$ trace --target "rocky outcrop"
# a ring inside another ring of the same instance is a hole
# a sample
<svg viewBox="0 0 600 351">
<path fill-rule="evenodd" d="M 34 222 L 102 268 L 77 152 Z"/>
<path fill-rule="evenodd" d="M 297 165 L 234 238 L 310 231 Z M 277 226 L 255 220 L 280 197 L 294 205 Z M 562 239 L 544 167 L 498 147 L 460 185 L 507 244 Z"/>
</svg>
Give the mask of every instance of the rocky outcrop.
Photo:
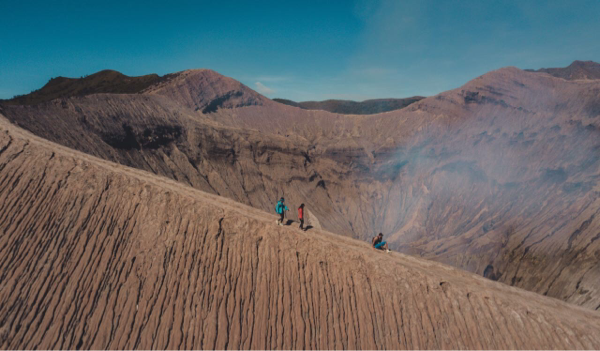
<svg viewBox="0 0 600 351">
<path fill-rule="evenodd" d="M 510 349 L 600 348 L 600 318 L 597 314 L 560 301 L 513 288 L 450 267 L 395 253 L 377 253 L 361 242 L 316 230 L 305 233 L 275 225 L 275 217 L 250 207 L 184 186 L 179 182 L 97 159 L 40 139 L 0 120 L 0 348 L 94 349 L 173 348 L 215 349 L 331 348 L 408 349 L 443 348 Z"/>
</svg>

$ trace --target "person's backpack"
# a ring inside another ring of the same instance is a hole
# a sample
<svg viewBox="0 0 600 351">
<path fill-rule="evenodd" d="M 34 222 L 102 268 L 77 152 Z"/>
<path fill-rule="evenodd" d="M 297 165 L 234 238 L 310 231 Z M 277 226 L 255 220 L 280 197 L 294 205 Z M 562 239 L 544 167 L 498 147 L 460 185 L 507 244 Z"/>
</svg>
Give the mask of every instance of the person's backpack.
<svg viewBox="0 0 600 351">
<path fill-rule="evenodd" d="M 281 214 L 283 211 L 283 204 L 280 202 L 278 202 L 275 209 L 276 213 Z"/>
</svg>

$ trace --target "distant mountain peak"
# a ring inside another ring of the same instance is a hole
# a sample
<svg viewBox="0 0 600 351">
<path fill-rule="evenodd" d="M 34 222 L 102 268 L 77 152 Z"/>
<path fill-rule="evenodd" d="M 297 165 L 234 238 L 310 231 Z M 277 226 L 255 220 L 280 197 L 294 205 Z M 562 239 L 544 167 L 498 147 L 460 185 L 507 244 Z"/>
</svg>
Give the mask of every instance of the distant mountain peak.
<svg viewBox="0 0 600 351">
<path fill-rule="evenodd" d="M 190 69 L 162 76 L 152 74 L 136 77 L 128 76 L 118 71 L 106 69 L 90 75 L 77 78 L 60 77 L 52 78 L 42 88 L 25 95 L 17 96 L 12 99 L 1 101 L 7 105 L 33 105 L 57 99 L 96 94 L 153 94 L 167 96 L 177 103 L 204 113 L 214 112 L 221 108 L 230 108 L 264 104 L 268 99 L 234 79 L 224 76 L 213 70 L 207 69 Z"/>
<path fill-rule="evenodd" d="M 572 62 L 570 66 L 586 66 L 590 67 L 595 66 L 600 66 L 600 64 L 590 60 L 586 61 L 576 60 Z"/>
<path fill-rule="evenodd" d="M 208 69 L 191 69 L 169 75 L 162 81 L 147 88 L 144 92 L 146 94 L 156 94 L 166 96 L 177 103 L 203 113 L 210 113 L 215 112 L 220 108 L 230 108 L 254 105 L 261 105 L 270 100 L 236 80 L 222 75 L 215 71 Z"/>
<path fill-rule="evenodd" d="M 588 79 L 600 79 L 600 63 L 592 61 L 586 61 L 574 60 L 569 66 L 562 68 L 543 68 L 536 70 L 528 70 L 526 71 L 536 72 L 547 73 L 553 76 L 569 80 Z"/>
<path fill-rule="evenodd" d="M 31 105 L 41 103 L 55 99 L 76 96 L 82 96 L 101 93 L 118 94 L 135 94 L 140 92 L 164 78 L 156 74 L 152 74 L 134 77 L 125 75 L 117 71 L 106 69 L 87 76 L 83 76 L 79 78 L 58 77 L 52 78 L 43 87 L 28 94 L 14 97 L 13 99 L 7 100 L 3 103 L 19 105 Z"/>
<path fill-rule="evenodd" d="M 321 110 L 328 111 L 333 113 L 346 114 L 369 115 L 401 109 L 424 98 L 420 96 L 415 96 L 407 98 L 390 98 L 365 100 L 360 102 L 348 100 L 335 100 L 333 99 L 321 101 L 312 101 L 296 102 L 289 100 L 276 98 L 272 100 L 282 104 L 298 107 L 307 110 Z"/>
</svg>

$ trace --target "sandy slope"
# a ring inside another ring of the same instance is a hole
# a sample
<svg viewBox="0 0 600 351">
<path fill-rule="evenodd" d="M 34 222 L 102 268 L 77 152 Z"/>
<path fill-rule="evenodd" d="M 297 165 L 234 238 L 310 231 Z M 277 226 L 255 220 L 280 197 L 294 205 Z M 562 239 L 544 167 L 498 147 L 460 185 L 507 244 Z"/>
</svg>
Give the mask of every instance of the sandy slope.
<svg viewBox="0 0 600 351">
<path fill-rule="evenodd" d="M 394 253 L 388 255 L 372 251 L 365 243 L 320 231 L 302 233 L 291 227 L 277 227 L 273 216 L 253 208 L 196 190 L 174 181 L 91 157 L 36 137 L 0 119 L 0 348 L 443 348 L 600 348 L 600 315 L 560 301 L 510 287 L 447 266 Z"/>
<path fill-rule="evenodd" d="M 566 80 L 543 73 L 526 72 L 510 66 L 478 77 L 461 87 L 415 103 L 401 110 L 370 116 L 339 115 L 323 111 L 310 111 L 275 103 L 238 82 L 209 70 L 192 70 L 178 73 L 142 94 L 97 94 L 56 99 L 39 105 L 1 107 L 11 121 L 39 136 L 101 158 L 144 170 L 270 212 L 274 203 L 283 193 L 294 208 L 304 201 L 326 230 L 366 240 L 379 231 L 386 233 L 394 249 L 446 263 L 513 285 L 600 311 L 600 137 L 600 80 Z"/>
</svg>

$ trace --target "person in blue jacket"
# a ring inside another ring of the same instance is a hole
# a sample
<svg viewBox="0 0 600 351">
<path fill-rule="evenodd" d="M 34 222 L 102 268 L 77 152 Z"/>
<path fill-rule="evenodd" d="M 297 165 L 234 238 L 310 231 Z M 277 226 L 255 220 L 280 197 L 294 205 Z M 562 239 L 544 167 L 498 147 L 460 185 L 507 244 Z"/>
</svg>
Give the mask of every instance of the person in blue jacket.
<svg viewBox="0 0 600 351">
<path fill-rule="evenodd" d="M 277 204 L 275 209 L 276 211 L 280 216 L 281 217 L 277 220 L 277 224 L 279 225 L 283 225 L 283 221 L 285 216 L 285 211 L 287 211 L 289 210 L 287 206 L 285 204 L 285 199 L 282 197 Z"/>
</svg>

